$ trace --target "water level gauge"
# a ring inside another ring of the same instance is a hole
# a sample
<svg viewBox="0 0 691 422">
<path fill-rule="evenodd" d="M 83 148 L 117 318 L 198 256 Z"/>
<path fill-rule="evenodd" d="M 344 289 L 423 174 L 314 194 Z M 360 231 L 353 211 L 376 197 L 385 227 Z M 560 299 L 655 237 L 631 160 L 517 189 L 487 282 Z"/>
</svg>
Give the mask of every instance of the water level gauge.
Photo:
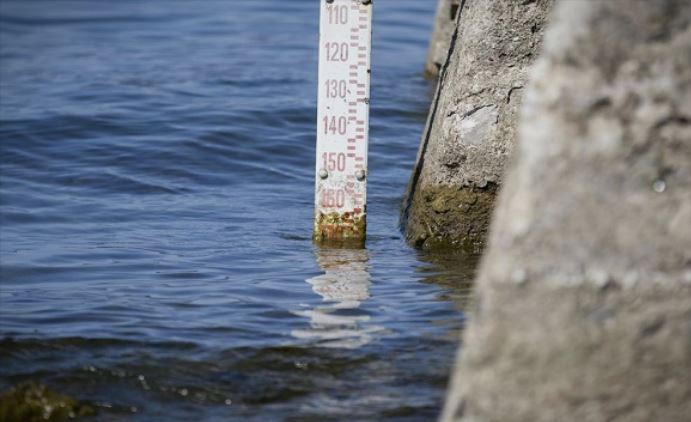
<svg viewBox="0 0 691 422">
<path fill-rule="evenodd" d="M 366 225 L 367 151 L 368 153 L 372 7 L 371 0 L 321 0 L 319 57 L 317 141 L 314 239 L 319 240 L 364 240 Z"/>
</svg>

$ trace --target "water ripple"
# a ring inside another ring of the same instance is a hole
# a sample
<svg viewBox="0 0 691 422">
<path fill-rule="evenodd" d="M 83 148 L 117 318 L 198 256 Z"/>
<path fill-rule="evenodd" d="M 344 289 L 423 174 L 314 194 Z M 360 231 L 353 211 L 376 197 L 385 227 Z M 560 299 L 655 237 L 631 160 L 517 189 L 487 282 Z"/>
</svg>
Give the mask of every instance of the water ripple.
<svg viewBox="0 0 691 422">
<path fill-rule="evenodd" d="M 317 8 L 312 0 L 207 0 L 191 3 L 180 0 L 138 2 L 4 0 L 0 12 L 0 278 L 0 390 L 31 379 L 95 405 L 103 420 L 236 420 L 240 421 L 301 420 L 417 421 L 435 419 L 441 402 L 474 267 L 473 259 L 420 254 L 406 247 L 398 231 L 398 210 L 423 127 L 432 87 L 420 77 L 435 2 L 379 2 L 375 9 L 368 243 L 366 250 L 320 249 L 311 243 L 317 66 Z"/>
</svg>

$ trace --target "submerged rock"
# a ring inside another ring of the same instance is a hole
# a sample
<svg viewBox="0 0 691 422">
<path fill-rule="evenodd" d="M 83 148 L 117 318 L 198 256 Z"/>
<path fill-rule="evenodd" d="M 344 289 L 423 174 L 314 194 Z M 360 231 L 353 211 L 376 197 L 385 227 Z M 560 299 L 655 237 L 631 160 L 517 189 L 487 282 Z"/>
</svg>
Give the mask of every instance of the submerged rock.
<svg viewBox="0 0 691 422">
<path fill-rule="evenodd" d="M 97 413 L 94 408 L 78 402 L 74 399 L 50 390 L 43 385 L 30 382 L 19 385 L 0 395 L 0 422 L 27 422 L 64 421 L 86 416 L 93 416 Z"/>
<path fill-rule="evenodd" d="M 437 92 L 421 144 L 415 169 L 409 185 L 402 221 L 408 241 L 421 247 L 428 248 L 444 245 L 479 251 L 485 242 L 497 187 L 501 184 L 505 164 L 513 149 L 519 104 L 528 69 L 534 60 L 540 47 L 545 20 L 554 0 L 517 1 L 513 0 L 495 0 L 491 1 L 460 1 L 454 35 L 449 39 L 450 49 L 448 60 L 442 69 Z M 447 9 L 451 10 L 453 1 L 442 1 L 438 18 Z M 448 205 L 440 213 L 436 206 L 441 196 Z M 476 197 L 478 201 L 467 203 L 466 197 Z M 441 30 L 436 30 L 435 41 Z"/>
<path fill-rule="evenodd" d="M 535 65 L 524 101 L 519 144 L 498 203 L 489 246 L 478 274 L 476 308 L 463 340 L 463 347 L 447 400 L 443 421 L 502 422 L 578 421 L 687 422 L 691 414 L 691 3 L 687 0 L 610 0 L 606 1 L 562 1 L 557 8 L 546 35 L 543 55 Z"/>
</svg>

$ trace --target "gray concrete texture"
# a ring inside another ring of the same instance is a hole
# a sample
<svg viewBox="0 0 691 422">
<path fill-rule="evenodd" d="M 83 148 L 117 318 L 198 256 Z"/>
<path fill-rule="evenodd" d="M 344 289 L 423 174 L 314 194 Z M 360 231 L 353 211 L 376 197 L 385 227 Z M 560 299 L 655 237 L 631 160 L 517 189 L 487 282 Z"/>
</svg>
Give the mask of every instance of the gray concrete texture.
<svg viewBox="0 0 691 422">
<path fill-rule="evenodd" d="M 450 45 L 455 28 L 457 12 L 460 6 L 461 0 L 439 0 L 436 13 L 433 33 L 430 42 L 425 68 L 425 75 L 429 77 L 434 77 L 438 76 L 442 67 L 448 58 Z"/>
<path fill-rule="evenodd" d="M 442 420 L 472 422 L 581 422 L 687 422 L 691 420 L 691 1 L 684 0 L 559 1 L 545 38 L 543 54 L 532 71 L 530 85 L 524 97 L 518 146 L 497 205 L 490 241 L 478 274 L 474 308 L 452 380 Z"/>
<path fill-rule="evenodd" d="M 505 164 L 513 149 L 520 102 L 528 71 L 538 52 L 547 15 L 553 4 L 552 0 L 517 1 L 513 0 L 465 0 L 460 3 L 458 23 L 450 43 L 449 60 L 442 68 L 437 90 L 420 147 L 417 161 L 404 204 L 402 225 L 410 242 L 422 248 L 449 246 L 479 252 L 484 245 L 497 188 L 501 183 Z"/>
</svg>

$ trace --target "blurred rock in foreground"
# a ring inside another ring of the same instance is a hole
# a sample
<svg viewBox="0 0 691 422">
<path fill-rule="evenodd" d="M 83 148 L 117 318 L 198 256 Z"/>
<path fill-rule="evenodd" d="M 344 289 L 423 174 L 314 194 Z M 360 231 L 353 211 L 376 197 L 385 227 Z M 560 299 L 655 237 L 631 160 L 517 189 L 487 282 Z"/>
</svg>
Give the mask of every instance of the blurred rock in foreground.
<svg viewBox="0 0 691 422">
<path fill-rule="evenodd" d="M 612 0 L 559 2 L 545 37 L 544 52 L 532 72 L 530 86 L 524 98 L 519 144 L 500 197 L 487 253 L 479 271 L 475 313 L 464 335 L 463 346 L 442 421 L 503 422 L 580 421 L 597 422 L 688 422 L 691 418 L 691 3 L 687 0 Z"/>
</svg>

